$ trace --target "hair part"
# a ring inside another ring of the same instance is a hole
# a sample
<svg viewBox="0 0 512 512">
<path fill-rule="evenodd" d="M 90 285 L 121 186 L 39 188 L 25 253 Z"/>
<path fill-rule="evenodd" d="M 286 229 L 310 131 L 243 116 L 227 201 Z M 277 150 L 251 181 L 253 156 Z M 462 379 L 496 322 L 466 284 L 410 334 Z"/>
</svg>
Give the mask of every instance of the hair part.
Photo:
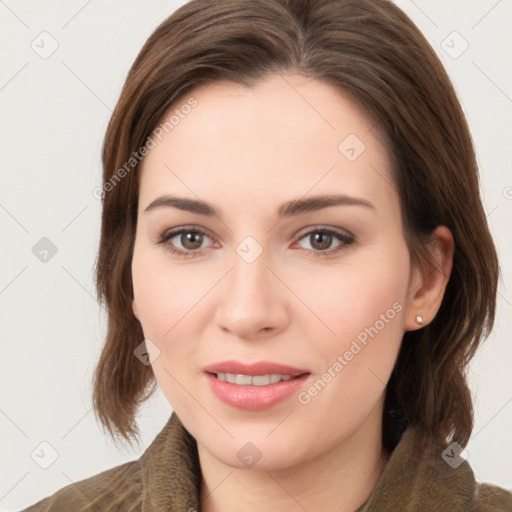
<svg viewBox="0 0 512 512">
<path fill-rule="evenodd" d="M 412 261 L 426 267 L 432 260 L 429 247 L 434 229 L 441 224 L 451 229 L 455 243 L 453 267 L 440 309 L 432 322 L 421 330 L 406 332 L 386 392 L 382 426 L 383 448 L 390 454 L 408 425 L 417 425 L 425 435 L 441 439 L 454 438 L 464 448 L 473 430 L 473 408 L 465 371 L 480 342 L 493 327 L 499 270 L 497 256 L 480 196 L 477 162 L 467 122 L 449 78 L 434 50 L 413 22 L 395 5 L 387 0 L 192 0 L 174 12 L 155 29 L 140 51 L 129 72 L 106 132 L 102 149 L 103 183 L 107 183 L 132 155 L 142 147 L 169 107 L 195 89 L 216 81 L 229 81 L 251 87 L 272 73 L 293 72 L 328 83 L 349 96 L 375 124 L 376 129 L 385 140 L 393 165 L 393 181 L 399 195 L 405 234 Z M 96 281 L 99 300 L 106 305 L 108 320 L 106 339 L 94 376 L 93 403 L 95 413 L 114 440 L 117 435 L 130 442 L 140 436 L 135 419 L 138 408 L 157 389 L 151 366 L 142 364 L 134 355 L 134 350 L 144 339 L 142 327 L 132 313 L 133 292 L 131 266 L 137 220 L 138 192 L 137 167 L 104 195 L 99 250 L 96 265 Z"/>
</svg>

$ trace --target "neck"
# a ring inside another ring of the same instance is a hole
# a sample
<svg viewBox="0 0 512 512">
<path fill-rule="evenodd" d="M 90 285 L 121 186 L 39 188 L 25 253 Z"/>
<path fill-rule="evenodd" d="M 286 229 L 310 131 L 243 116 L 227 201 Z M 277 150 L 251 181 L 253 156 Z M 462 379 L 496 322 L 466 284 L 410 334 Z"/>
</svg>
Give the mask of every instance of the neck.
<svg viewBox="0 0 512 512">
<path fill-rule="evenodd" d="M 202 476 L 200 497 L 202 510 L 206 512 L 246 512 L 264 510 L 271 512 L 285 510 L 292 512 L 304 512 L 304 510 L 321 510 L 325 512 L 353 512 L 366 501 L 380 478 L 389 457 L 382 449 L 381 422 L 362 425 L 348 438 L 339 443 L 334 449 L 322 454 L 314 459 L 293 466 L 275 470 L 238 469 L 227 465 L 218 460 L 202 446 L 198 444 L 198 450 Z"/>
</svg>

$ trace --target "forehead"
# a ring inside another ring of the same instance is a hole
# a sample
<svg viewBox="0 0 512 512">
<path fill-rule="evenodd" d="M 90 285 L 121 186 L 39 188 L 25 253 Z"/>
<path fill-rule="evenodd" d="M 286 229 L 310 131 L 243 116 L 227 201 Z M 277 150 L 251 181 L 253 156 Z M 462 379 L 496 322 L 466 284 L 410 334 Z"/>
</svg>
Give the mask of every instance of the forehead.
<svg viewBox="0 0 512 512">
<path fill-rule="evenodd" d="M 154 138 L 156 145 L 142 161 L 141 200 L 149 200 L 158 193 L 169 192 L 164 187 L 211 198 L 213 193 L 242 203 L 252 199 L 285 199 L 311 193 L 339 193 L 380 196 L 392 194 L 389 155 L 372 126 L 372 121 L 340 90 L 324 82 L 298 75 L 271 75 L 250 88 L 231 82 L 217 82 L 197 88 L 174 103 L 161 119 L 161 128 L 173 116 L 174 122 L 160 130 L 160 140 Z M 195 103 L 193 108 L 184 108 L 192 98 Z"/>
</svg>

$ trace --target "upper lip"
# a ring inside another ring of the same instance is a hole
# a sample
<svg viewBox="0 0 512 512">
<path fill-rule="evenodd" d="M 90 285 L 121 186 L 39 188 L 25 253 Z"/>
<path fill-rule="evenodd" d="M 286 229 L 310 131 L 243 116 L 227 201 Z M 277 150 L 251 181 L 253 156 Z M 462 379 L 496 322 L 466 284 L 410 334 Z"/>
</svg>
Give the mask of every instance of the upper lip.
<svg viewBox="0 0 512 512">
<path fill-rule="evenodd" d="M 277 363 L 265 361 L 247 364 L 234 360 L 226 361 L 212 364 L 203 368 L 204 372 L 217 374 L 220 373 L 228 373 L 254 376 L 272 374 L 290 375 L 294 377 L 310 372 L 306 370 Z"/>
</svg>

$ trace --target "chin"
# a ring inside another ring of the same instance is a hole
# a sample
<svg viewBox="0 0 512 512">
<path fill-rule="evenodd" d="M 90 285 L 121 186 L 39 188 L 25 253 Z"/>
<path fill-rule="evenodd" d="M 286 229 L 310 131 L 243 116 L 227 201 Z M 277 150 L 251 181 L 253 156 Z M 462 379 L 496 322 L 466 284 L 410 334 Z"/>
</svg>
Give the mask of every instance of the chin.
<svg viewBox="0 0 512 512">
<path fill-rule="evenodd" d="M 267 471 L 273 471 L 286 469 L 300 463 L 302 458 L 297 452 L 297 443 L 291 443 L 287 444 L 271 442 L 267 440 L 264 442 L 239 441 L 233 440 L 222 446 L 218 444 L 210 443 L 204 447 L 218 460 L 224 464 L 237 469 L 241 469 Z"/>
</svg>

